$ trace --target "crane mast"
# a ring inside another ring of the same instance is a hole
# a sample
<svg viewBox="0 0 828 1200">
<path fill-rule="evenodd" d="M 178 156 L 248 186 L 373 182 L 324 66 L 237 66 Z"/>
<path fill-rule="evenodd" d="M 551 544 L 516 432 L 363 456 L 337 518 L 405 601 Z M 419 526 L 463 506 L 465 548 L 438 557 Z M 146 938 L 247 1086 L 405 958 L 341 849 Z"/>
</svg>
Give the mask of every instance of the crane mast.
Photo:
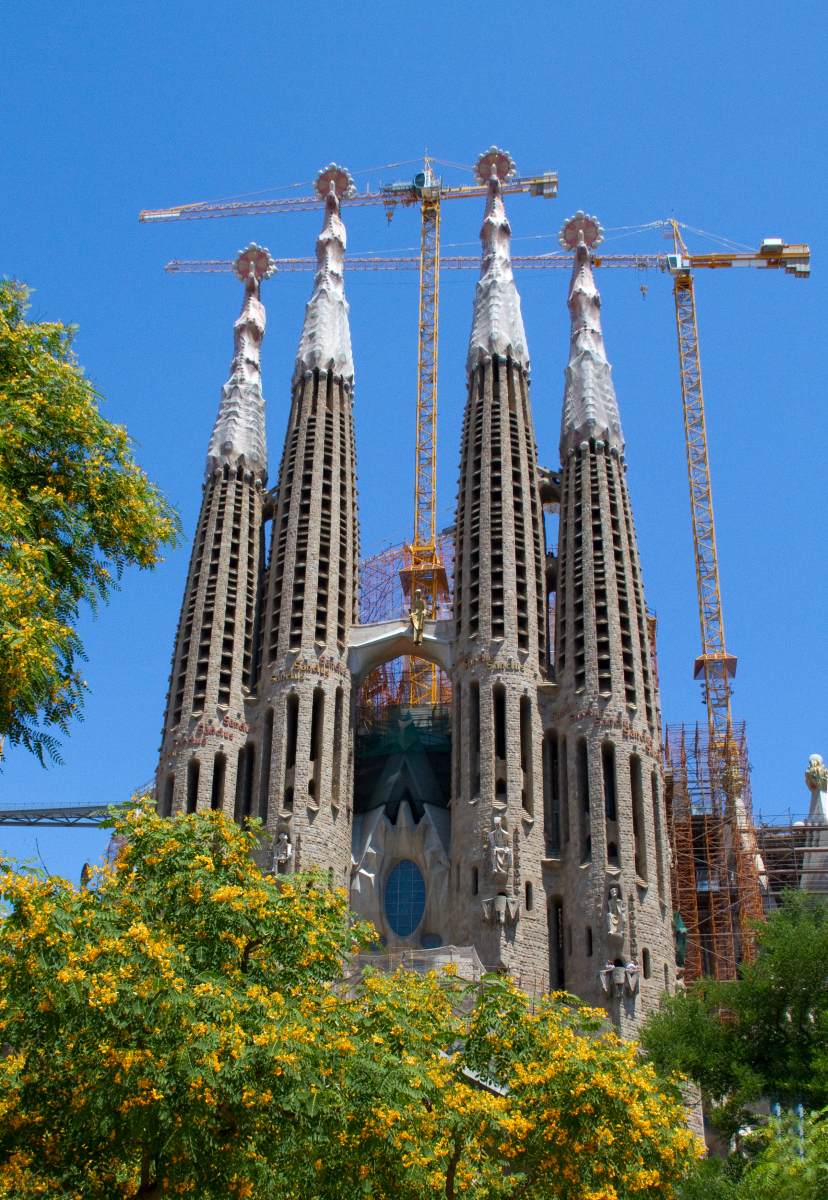
<svg viewBox="0 0 828 1200">
<path fill-rule="evenodd" d="M 411 604 L 419 590 L 430 614 L 436 617 L 440 600 L 448 596 L 447 576 L 437 543 L 436 516 L 437 386 L 438 362 L 440 244 L 440 184 L 433 177 L 430 161 L 426 159 L 422 191 L 419 306 L 418 321 L 418 360 L 414 498 L 414 536 L 406 551 L 407 563 L 403 573 L 403 590 Z M 408 701 L 410 705 L 435 705 L 440 699 L 438 669 L 424 660 L 411 658 L 408 670 Z"/>
</svg>

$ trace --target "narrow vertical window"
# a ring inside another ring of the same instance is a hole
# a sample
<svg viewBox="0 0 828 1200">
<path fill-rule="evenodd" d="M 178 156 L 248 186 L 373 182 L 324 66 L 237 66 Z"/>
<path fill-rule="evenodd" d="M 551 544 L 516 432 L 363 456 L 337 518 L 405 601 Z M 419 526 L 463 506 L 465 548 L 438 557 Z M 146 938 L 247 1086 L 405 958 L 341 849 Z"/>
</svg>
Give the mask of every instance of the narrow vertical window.
<svg viewBox="0 0 828 1200">
<path fill-rule="evenodd" d="M 253 790 L 256 752 L 254 744 L 249 744 L 246 748 L 243 777 L 243 818 L 251 818 L 253 811 Z"/>
<path fill-rule="evenodd" d="M 548 853 L 555 855 L 559 853 L 561 844 L 560 799 L 558 736 L 556 730 L 551 730 L 544 735 L 543 750 L 544 792 L 544 814 L 545 834 Z"/>
<path fill-rule="evenodd" d="M 549 902 L 548 915 L 550 961 L 550 988 L 561 990 L 565 988 L 564 925 L 564 914 L 563 901 L 560 896 L 552 896 Z"/>
<path fill-rule="evenodd" d="M 605 815 L 607 822 L 617 822 L 617 797 L 615 763 L 615 753 L 614 746 L 610 743 L 603 743 L 601 751 Z"/>
<path fill-rule="evenodd" d="M 171 774 L 165 778 L 160 815 L 164 817 L 170 817 L 172 814 L 175 776 Z"/>
<path fill-rule="evenodd" d="M 560 771 L 559 776 L 562 845 L 568 846 L 570 838 L 570 819 L 569 772 L 567 739 L 564 734 L 559 741 L 559 749 L 558 754 Z"/>
<path fill-rule="evenodd" d="M 322 744 L 322 738 L 324 718 L 324 691 L 318 687 L 313 691 L 312 704 L 310 740 L 310 761 L 312 765 L 312 771 L 308 783 L 309 795 L 318 801 L 319 791 L 319 780 L 321 768 Z"/>
<path fill-rule="evenodd" d="M 642 961 L 643 975 L 645 979 L 651 979 L 651 957 L 649 949 L 643 948 Z"/>
<path fill-rule="evenodd" d="M 472 867 L 472 894 L 476 896 L 479 892 L 479 871 L 477 867 Z"/>
<path fill-rule="evenodd" d="M 642 767 L 641 759 L 636 755 L 632 755 L 630 761 L 630 776 L 636 876 L 643 881 L 648 881 L 648 871 L 646 837 L 644 813 Z"/>
<path fill-rule="evenodd" d="M 469 689 L 469 723 L 470 727 L 469 748 L 469 775 L 472 798 L 480 795 L 480 689 L 479 684 L 476 680 L 471 682 Z"/>
<path fill-rule="evenodd" d="M 532 764 L 532 724 L 531 703 L 528 696 L 521 696 L 519 707 L 520 741 L 522 777 L 522 807 L 529 816 L 534 816 Z"/>
<path fill-rule="evenodd" d="M 269 708 L 266 714 L 263 730 L 260 772 L 259 797 L 259 817 L 265 825 L 268 818 L 271 763 L 274 720 L 274 708 Z"/>
<path fill-rule="evenodd" d="M 655 840 L 655 857 L 657 876 L 657 884 L 659 897 L 664 901 L 665 895 L 665 874 L 663 857 L 664 837 L 660 797 L 657 773 L 655 769 L 651 773 L 651 790 L 653 814 L 653 824 Z"/>
<path fill-rule="evenodd" d="M 294 692 L 287 697 L 286 710 L 286 736 L 285 767 L 288 772 L 295 767 L 296 759 L 298 723 L 299 698 Z"/>
<path fill-rule="evenodd" d="M 586 926 L 586 953 L 587 957 L 593 957 L 593 932 L 591 926 Z"/>
<path fill-rule="evenodd" d="M 578 793 L 580 820 L 581 864 L 591 861 L 592 853 L 590 801 L 587 745 L 586 740 L 582 738 L 577 742 L 576 753 Z"/>
<path fill-rule="evenodd" d="M 227 759 L 223 752 L 218 752 L 214 758 L 211 794 L 211 809 L 217 811 L 223 809 Z"/>
<path fill-rule="evenodd" d="M 186 801 L 187 805 L 186 809 L 187 813 L 192 813 L 196 812 L 197 805 L 200 768 L 198 760 L 194 758 L 189 761 L 187 771 L 187 786 Z"/>
<path fill-rule="evenodd" d="M 494 723 L 495 729 L 495 757 L 502 760 L 506 759 L 506 690 L 503 684 L 497 683 L 493 688 Z"/>
<path fill-rule="evenodd" d="M 333 749 L 333 774 L 331 792 L 331 803 L 333 808 L 338 808 L 340 801 L 340 778 L 342 759 L 342 747 L 343 691 L 342 687 L 338 687 L 335 694 Z"/>
<path fill-rule="evenodd" d="M 533 884 L 527 881 L 525 885 L 525 907 L 526 911 L 532 911 L 533 907 Z"/>
</svg>

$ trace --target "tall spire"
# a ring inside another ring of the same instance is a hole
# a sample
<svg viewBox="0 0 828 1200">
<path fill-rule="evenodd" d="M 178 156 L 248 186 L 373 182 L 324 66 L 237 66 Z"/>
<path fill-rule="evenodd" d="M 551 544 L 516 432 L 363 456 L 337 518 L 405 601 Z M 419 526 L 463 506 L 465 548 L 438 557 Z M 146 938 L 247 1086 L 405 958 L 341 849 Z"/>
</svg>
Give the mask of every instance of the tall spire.
<svg viewBox="0 0 828 1200">
<path fill-rule="evenodd" d="M 569 362 L 565 372 L 565 387 L 561 434 L 561 456 L 582 441 L 594 437 L 606 442 L 609 448 L 623 454 L 624 444 L 617 401 L 611 375 L 611 367 L 606 357 L 600 318 L 601 299 L 593 277 L 590 249 L 602 240 L 602 230 L 596 219 L 580 211 L 563 226 L 560 239 L 563 246 L 574 250 L 574 261 L 568 301 L 571 318 L 571 334 Z"/>
<path fill-rule="evenodd" d="M 476 286 L 472 327 L 467 360 L 467 371 L 470 375 L 477 365 L 492 358 L 510 356 L 515 363 L 528 370 L 529 359 L 519 297 L 514 280 L 510 256 L 511 229 L 506 214 L 502 196 L 502 183 L 515 174 L 515 164 L 507 152 L 492 147 L 478 160 L 476 171 L 479 182 L 488 184 L 488 197 L 480 236 L 483 250 L 480 277 Z"/>
<path fill-rule="evenodd" d="M 345 227 L 340 215 L 340 198 L 353 194 L 354 186 L 350 174 L 343 168 L 331 163 L 318 174 L 315 188 L 325 202 L 325 214 L 322 230 L 316 244 L 317 268 L 312 295 L 307 303 L 294 374 L 294 383 L 313 370 L 328 371 L 351 382 L 354 374 L 348 317 L 349 307 L 345 298 L 343 277 L 346 242 Z"/>
<path fill-rule="evenodd" d="M 235 265 L 235 272 L 244 283 L 244 299 L 240 315 L 234 324 L 234 353 L 228 380 L 223 386 L 218 414 L 209 443 L 206 468 L 208 476 L 217 468 L 241 466 L 264 478 L 267 466 L 264 415 L 264 400 L 261 383 L 260 348 L 266 325 L 265 309 L 260 299 L 260 281 L 274 273 L 275 266 L 267 250 L 252 243 L 239 253 Z"/>
</svg>

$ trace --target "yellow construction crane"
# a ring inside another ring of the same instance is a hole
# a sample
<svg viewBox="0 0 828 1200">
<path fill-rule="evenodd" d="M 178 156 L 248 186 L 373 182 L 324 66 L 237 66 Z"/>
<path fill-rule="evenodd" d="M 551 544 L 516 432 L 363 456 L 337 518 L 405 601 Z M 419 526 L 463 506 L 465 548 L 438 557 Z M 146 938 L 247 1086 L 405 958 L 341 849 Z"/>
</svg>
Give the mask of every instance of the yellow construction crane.
<svg viewBox="0 0 828 1200">
<path fill-rule="evenodd" d="M 557 195 L 557 175 L 553 172 L 518 178 L 510 155 L 494 146 L 479 157 L 475 169 L 477 183 L 469 185 L 445 185 L 433 169 L 435 160 L 426 155 L 423 168 L 412 180 L 393 183 L 376 192 L 354 193 L 346 197 L 349 205 L 382 205 L 390 222 L 397 206 L 419 205 L 421 213 L 421 240 L 419 262 L 418 352 L 413 537 L 406 549 L 407 562 L 400 579 L 407 602 L 413 605 L 418 590 L 430 616 L 437 616 L 440 601 L 448 597 L 448 584 L 436 530 L 437 393 L 439 316 L 440 236 L 441 205 L 444 200 L 485 196 L 493 169 L 500 176 L 503 193 L 525 192 L 549 199 Z M 267 200 L 188 204 L 161 210 L 143 210 L 138 217 L 143 223 L 250 215 L 308 210 L 320 204 L 318 195 Z M 435 704 L 440 700 L 437 668 L 421 659 L 410 659 L 408 665 L 408 699 L 410 705 Z"/>
</svg>

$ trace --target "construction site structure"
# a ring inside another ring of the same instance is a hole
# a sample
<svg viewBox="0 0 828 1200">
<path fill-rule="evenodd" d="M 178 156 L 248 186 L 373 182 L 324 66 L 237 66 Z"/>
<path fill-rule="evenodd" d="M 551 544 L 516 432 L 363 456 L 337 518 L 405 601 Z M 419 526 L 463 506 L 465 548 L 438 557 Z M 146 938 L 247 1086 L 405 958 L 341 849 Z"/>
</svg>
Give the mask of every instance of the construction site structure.
<svg viewBox="0 0 828 1200">
<path fill-rule="evenodd" d="M 753 924 L 763 916 L 763 888 L 767 888 L 767 877 L 753 826 L 746 739 L 744 722 L 730 726 L 729 739 L 738 773 L 724 786 L 721 778 L 720 747 L 711 743 L 709 730 L 701 725 L 668 725 L 665 740 L 665 783 L 673 869 L 672 875 L 673 907 L 683 920 L 682 937 L 687 939 L 683 967 L 686 984 L 704 975 L 721 980 L 735 979 L 738 963 L 745 958 L 754 939 Z"/>
</svg>

